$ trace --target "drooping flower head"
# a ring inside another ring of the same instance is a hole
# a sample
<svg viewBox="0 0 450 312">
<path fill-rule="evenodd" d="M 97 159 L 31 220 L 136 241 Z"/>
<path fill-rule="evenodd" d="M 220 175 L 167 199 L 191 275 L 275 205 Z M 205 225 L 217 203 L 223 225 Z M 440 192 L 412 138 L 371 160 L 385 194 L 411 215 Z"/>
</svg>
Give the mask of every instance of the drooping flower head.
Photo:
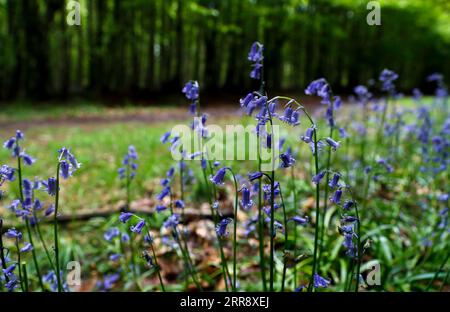
<svg viewBox="0 0 450 312">
<path fill-rule="evenodd" d="M 190 100 L 195 101 L 198 99 L 199 95 L 199 85 L 197 81 L 190 81 L 186 83 L 182 90 L 183 93 L 185 94 L 186 98 Z"/>
<path fill-rule="evenodd" d="M 264 57 L 263 55 L 264 47 L 261 43 L 257 42 L 254 42 L 251 47 L 250 51 L 248 55 L 248 60 L 252 62 L 252 66 L 253 68 L 249 76 L 253 79 L 257 79 L 257 80 L 261 79 L 261 73 L 263 66 L 262 62 L 263 62 Z"/>
<path fill-rule="evenodd" d="M 244 209 L 249 209 L 253 206 L 253 202 L 251 199 L 250 190 L 245 186 L 243 186 L 241 190 L 242 196 L 241 204 Z"/>
<path fill-rule="evenodd" d="M 67 179 L 74 174 L 73 173 L 81 167 L 81 163 L 79 163 L 75 157 L 70 151 L 70 150 L 64 147 L 59 150 L 58 149 L 59 155 L 60 169 L 60 173 L 63 178 Z"/>
<path fill-rule="evenodd" d="M 314 275 L 314 287 L 317 288 L 321 287 L 323 288 L 327 288 L 330 283 L 330 281 L 320 276 L 316 273 Z"/>
<path fill-rule="evenodd" d="M 387 91 L 385 92 L 393 93 L 395 90 L 395 86 L 393 82 L 399 78 L 398 74 L 393 71 L 388 69 L 384 69 L 381 73 L 379 79 L 382 83 L 382 91 Z"/>
<path fill-rule="evenodd" d="M 220 169 L 219 169 L 214 176 L 210 178 L 210 181 L 216 185 L 218 185 L 219 186 L 224 184 L 224 180 L 227 169 L 229 169 L 228 167 L 224 167 Z"/>
<path fill-rule="evenodd" d="M 118 171 L 120 179 L 123 179 L 128 178 L 131 180 L 135 178 L 138 166 L 136 162 L 138 158 L 138 156 L 135 148 L 132 144 L 128 147 L 128 151 L 127 153 L 124 157 L 122 163 L 123 167 L 119 168 Z"/>
<path fill-rule="evenodd" d="M 217 224 L 216 228 L 216 232 L 219 237 L 224 237 L 228 236 L 227 226 L 231 223 L 233 219 L 229 218 L 225 218 L 227 219 L 223 219 Z"/>
</svg>

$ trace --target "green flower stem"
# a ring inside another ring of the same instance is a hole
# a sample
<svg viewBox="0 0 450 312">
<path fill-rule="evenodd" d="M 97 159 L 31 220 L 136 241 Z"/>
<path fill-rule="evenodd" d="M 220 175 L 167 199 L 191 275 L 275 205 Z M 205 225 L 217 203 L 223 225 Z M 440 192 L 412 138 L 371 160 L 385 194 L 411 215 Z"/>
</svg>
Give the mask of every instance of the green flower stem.
<svg viewBox="0 0 450 312">
<path fill-rule="evenodd" d="M 224 254 L 222 241 L 220 237 L 215 230 L 216 238 L 218 239 L 219 245 L 219 251 L 221 259 L 222 271 L 223 276 L 225 283 L 226 290 L 228 293 L 229 289 L 229 273 L 227 276 L 227 265 L 226 260 Z M 211 214 L 215 226 L 217 226 L 218 221 L 218 217 L 214 210 L 215 209 L 211 206 L 213 205 L 213 200 L 211 196 L 215 196 L 211 193 L 211 191 L 208 186 L 209 194 L 209 202 Z M 203 173 L 204 181 L 207 186 L 209 185 L 206 172 L 206 169 L 202 169 Z"/>
<path fill-rule="evenodd" d="M 54 231 L 54 240 L 55 258 L 55 262 L 56 272 L 55 272 L 57 279 L 57 286 L 58 292 L 62 292 L 62 285 L 60 273 L 59 251 L 58 228 L 58 222 L 57 215 L 58 217 L 59 199 L 59 193 L 60 189 L 59 185 L 60 179 L 60 163 L 58 160 L 58 163 L 56 173 L 56 186 L 55 203 L 55 207 L 53 223 Z"/>
<path fill-rule="evenodd" d="M 201 286 L 196 277 L 195 274 L 192 264 L 189 257 L 189 250 L 187 249 L 187 255 L 180 240 L 180 235 L 183 238 L 180 233 L 177 227 L 175 227 L 174 230 L 174 237 L 179 247 L 182 254 L 183 259 L 186 270 L 189 272 L 192 278 L 194 283 L 199 290 L 202 290 Z M 170 202 L 169 206 L 171 214 L 173 215 L 174 213 L 173 208 L 173 204 L 172 193 L 170 192 L 169 194 L 170 198 Z M 187 248 L 187 244 L 186 243 L 186 248 Z M 187 284 L 187 280 L 186 278 L 186 282 Z"/>
<path fill-rule="evenodd" d="M 227 167 L 228 171 L 229 170 L 232 175 L 234 183 L 235 191 L 234 215 L 234 219 L 233 240 L 233 280 L 232 291 L 235 292 L 237 291 L 237 226 L 238 198 L 238 191 L 237 180 L 235 175 L 231 168 Z"/>
<path fill-rule="evenodd" d="M 289 234 L 288 236 L 288 224 L 286 210 L 284 201 L 281 189 L 281 186 L 279 186 L 280 190 L 280 195 L 283 211 L 284 218 L 285 236 L 284 248 L 284 252 L 286 252 L 287 248 Z M 284 292 L 285 288 L 285 283 L 287 267 L 287 262 L 285 257 L 283 261 L 283 265 L 282 282 L 281 291 Z"/>
<path fill-rule="evenodd" d="M 150 244 L 151 249 L 155 262 L 155 264 L 157 268 L 157 274 L 160 282 L 161 288 L 162 291 L 165 292 L 165 288 L 161 274 L 160 270 L 160 266 L 159 266 L 156 254 L 154 248 L 153 243 Z"/>
<path fill-rule="evenodd" d="M 316 183 L 316 196 L 315 200 L 316 204 L 316 222 L 314 243 L 313 260 L 313 266 L 310 279 L 310 282 L 308 286 L 308 291 L 312 291 L 314 282 L 314 275 L 316 272 L 317 257 L 318 245 L 318 240 L 320 217 L 320 183 Z M 314 152 L 315 174 L 317 175 L 319 172 L 319 165 L 317 143 L 317 130 L 314 122 L 310 115 L 307 111 L 304 106 L 302 106 L 299 102 L 294 99 L 287 97 L 282 96 L 278 96 L 271 99 L 270 102 L 274 101 L 278 99 L 290 101 L 297 106 L 303 111 L 310 122 L 312 127 L 314 127 Z"/>
<path fill-rule="evenodd" d="M 21 254 L 19 244 L 19 240 L 20 239 L 16 238 L 16 242 L 15 242 L 17 254 L 18 260 L 17 259 L 19 274 L 19 279 L 20 285 L 22 292 L 25 292 L 24 282 L 23 277 L 21 263 Z"/>
<path fill-rule="evenodd" d="M 450 256 L 450 252 L 447 252 L 447 256 L 446 257 L 442 263 L 439 268 L 436 272 L 433 277 L 430 281 L 426 289 L 426 291 L 429 291 L 434 282 L 437 278 L 439 274 L 442 270 L 446 264 Z M 448 273 L 446 278 L 447 280 L 448 275 Z M 445 281 L 442 283 L 445 284 Z"/>
<path fill-rule="evenodd" d="M 294 171 L 294 167 L 291 167 L 291 179 L 293 195 L 293 200 L 294 202 L 293 206 L 295 212 L 296 209 L 297 201 L 297 196 L 295 180 Z M 294 229 L 294 258 L 298 257 L 297 256 L 297 245 L 298 233 L 297 226 L 295 226 Z M 295 264 L 293 269 L 294 273 L 294 275 L 293 282 L 294 280 L 294 285 L 297 286 L 297 267 Z"/>
<path fill-rule="evenodd" d="M 26 264 L 24 261 L 22 264 L 23 277 L 24 279 L 23 285 L 24 283 L 24 291 L 27 292 L 29 291 L 28 281 L 28 277 L 27 273 Z"/>
<path fill-rule="evenodd" d="M 38 237 L 49 261 L 50 265 L 53 270 L 56 270 L 51 256 L 47 246 L 43 238 L 43 236 L 40 227 L 39 222 L 36 222 L 36 226 L 35 224 L 37 235 L 38 233 Z M 35 210 L 33 211 L 35 219 L 37 219 L 36 211 Z"/>
<path fill-rule="evenodd" d="M 357 202 L 355 200 L 355 212 L 357 220 L 357 255 L 356 276 L 356 281 L 355 292 L 359 292 L 359 281 L 361 262 L 362 257 L 361 238 L 361 223 L 359 215 Z"/>
</svg>

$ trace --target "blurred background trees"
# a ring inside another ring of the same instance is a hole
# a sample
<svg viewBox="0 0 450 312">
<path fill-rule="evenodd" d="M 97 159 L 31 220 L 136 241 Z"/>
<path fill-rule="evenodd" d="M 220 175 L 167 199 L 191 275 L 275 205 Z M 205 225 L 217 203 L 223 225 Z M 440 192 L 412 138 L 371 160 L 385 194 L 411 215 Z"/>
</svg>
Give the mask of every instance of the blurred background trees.
<svg viewBox="0 0 450 312">
<path fill-rule="evenodd" d="M 369 26 L 366 22 L 368 1 L 348 0 L 100 0 L 81 0 L 81 26 L 69 26 L 66 22 L 66 0 L 0 0 L 0 100 L 29 99 L 38 100 L 55 98 L 61 100 L 80 97 L 144 99 L 152 95 L 178 93 L 183 82 L 190 79 L 200 80 L 205 91 L 215 94 L 241 92 L 252 83 L 248 77 L 250 65 L 245 58 L 252 42 L 259 39 L 266 47 L 265 59 L 267 83 L 271 90 L 303 90 L 309 81 L 324 75 L 338 92 L 350 92 L 355 85 L 377 78 L 384 66 L 393 69 L 401 75 L 401 89 L 407 91 L 418 86 L 427 89 L 425 76 L 437 70 L 448 75 L 450 71 L 450 6 L 447 0 L 381 0 L 381 26 Z"/>
</svg>

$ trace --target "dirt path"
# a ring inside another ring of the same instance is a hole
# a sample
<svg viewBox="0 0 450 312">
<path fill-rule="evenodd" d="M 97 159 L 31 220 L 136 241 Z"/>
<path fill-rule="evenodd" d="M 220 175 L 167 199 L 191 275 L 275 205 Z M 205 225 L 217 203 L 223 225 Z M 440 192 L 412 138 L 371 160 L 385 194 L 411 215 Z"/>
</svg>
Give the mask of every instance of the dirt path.
<svg viewBox="0 0 450 312">
<path fill-rule="evenodd" d="M 153 107 L 139 107 L 129 110 L 121 108 L 107 108 L 103 111 L 90 114 L 77 115 L 73 116 L 70 111 L 66 115 L 55 117 L 37 117 L 26 120 L 6 120 L 2 122 L 2 129 L 20 129 L 24 130 L 31 128 L 45 126 L 67 126 L 90 125 L 139 122 L 149 124 L 170 121 L 184 120 L 192 117 L 188 113 L 186 107 L 165 107 L 157 108 Z M 242 116 L 243 112 L 238 105 L 216 105 L 214 106 L 202 107 L 203 112 L 207 113 L 212 121 L 221 118 L 229 118 Z M 305 107 L 314 108 L 318 107 L 316 102 L 305 103 Z"/>
</svg>

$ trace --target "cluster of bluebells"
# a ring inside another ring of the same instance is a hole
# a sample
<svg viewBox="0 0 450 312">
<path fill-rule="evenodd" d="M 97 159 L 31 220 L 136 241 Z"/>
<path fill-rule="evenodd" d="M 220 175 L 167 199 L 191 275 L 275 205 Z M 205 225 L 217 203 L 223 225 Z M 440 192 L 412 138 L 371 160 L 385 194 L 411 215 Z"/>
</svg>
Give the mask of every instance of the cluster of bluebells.
<svg viewBox="0 0 450 312">
<path fill-rule="evenodd" d="M 423 165 L 419 168 L 423 172 L 430 172 L 435 174 L 441 172 L 445 172 L 450 164 L 450 121 L 450 117 L 447 116 L 441 128 L 433 134 L 435 121 L 432 118 L 429 109 L 423 106 L 418 108 L 417 115 L 417 123 L 412 126 L 413 131 L 415 129 L 416 136 L 420 144 L 421 155 L 423 160 Z"/>
<path fill-rule="evenodd" d="M 7 181 L 11 182 L 14 181 L 15 177 L 14 174 L 15 170 L 6 165 L 2 165 L 0 168 L 0 187 Z M 0 201 L 3 197 L 3 195 L 4 195 L 2 190 L 0 190 Z"/>
<path fill-rule="evenodd" d="M 17 158 L 18 157 L 22 159 L 24 163 L 24 164 L 29 166 L 33 164 L 36 160 L 24 151 L 22 149 L 20 145 L 20 141 L 24 140 L 24 135 L 20 130 L 16 130 L 16 135 L 4 142 L 4 147 L 9 150 L 11 151 L 13 157 Z"/>
<path fill-rule="evenodd" d="M 264 57 L 263 55 L 264 47 L 261 43 L 257 42 L 254 42 L 248 55 L 248 60 L 252 62 L 252 66 L 253 68 L 250 74 L 250 78 L 258 80 L 261 79 L 262 74 L 261 74 L 263 67 L 263 63 Z"/>
<path fill-rule="evenodd" d="M 327 121 L 329 126 L 333 128 L 335 125 L 334 111 L 341 107 L 342 101 L 339 96 L 333 96 L 330 84 L 323 78 L 319 79 L 315 80 L 310 83 L 305 90 L 305 95 L 315 95 L 321 97 L 321 103 L 326 105 L 325 113 L 325 117 Z"/>
<path fill-rule="evenodd" d="M 20 279 L 15 273 L 17 266 L 18 268 L 18 263 L 11 260 L 8 256 L 9 252 L 7 252 L 5 258 L 5 264 L 2 263 L 2 268 L 5 267 L 2 271 L 1 277 L 5 283 L 5 287 L 10 291 L 14 291 L 20 284 Z M 22 243 L 23 235 L 21 232 L 13 228 L 8 229 L 4 235 L 5 237 L 13 240 L 16 247 L 19 253 L 25 253 L 29 252 L 33 250 L 32 244 L 25 242 Z M 5 247 L 4 250 L 9 251 Z"/>
<path fill-rule="evenodd" d="M 123 167 L 119 167 L 118 171 L 120 179 L 126 179 L 124 178 L 131 180 L 135 178 L 138 166 L 136 162 L 138 158 L 138 155 L 136 150 L 134 146 L 130 145 L 128 148 L 128 152 L 127 153 L 124 157 L 122 163 Z"/>
<path fill-rule="evenodd" d="M 190 114 L 194 116 L 197 115 L 197 104 L 199 97 L 199 85 L 197 81 L 188 81 L 190 82 L 186 83 L 182 90 L 182 91 L 185 95 L 187 99 L 191 101 L 191 103 L 189 107 L 189 110 Z"/>
<path fill-rule="evenodd" d="M 73 173 L 81 167 L 81 165 L 77 160 L 73 154 L 71 153 L 70 149 L 63 147 L 58 151 L 59 153 L 60 172 L 61 176 L 65 179 L 67 179 L 73 175 Z"/>
</svg>

